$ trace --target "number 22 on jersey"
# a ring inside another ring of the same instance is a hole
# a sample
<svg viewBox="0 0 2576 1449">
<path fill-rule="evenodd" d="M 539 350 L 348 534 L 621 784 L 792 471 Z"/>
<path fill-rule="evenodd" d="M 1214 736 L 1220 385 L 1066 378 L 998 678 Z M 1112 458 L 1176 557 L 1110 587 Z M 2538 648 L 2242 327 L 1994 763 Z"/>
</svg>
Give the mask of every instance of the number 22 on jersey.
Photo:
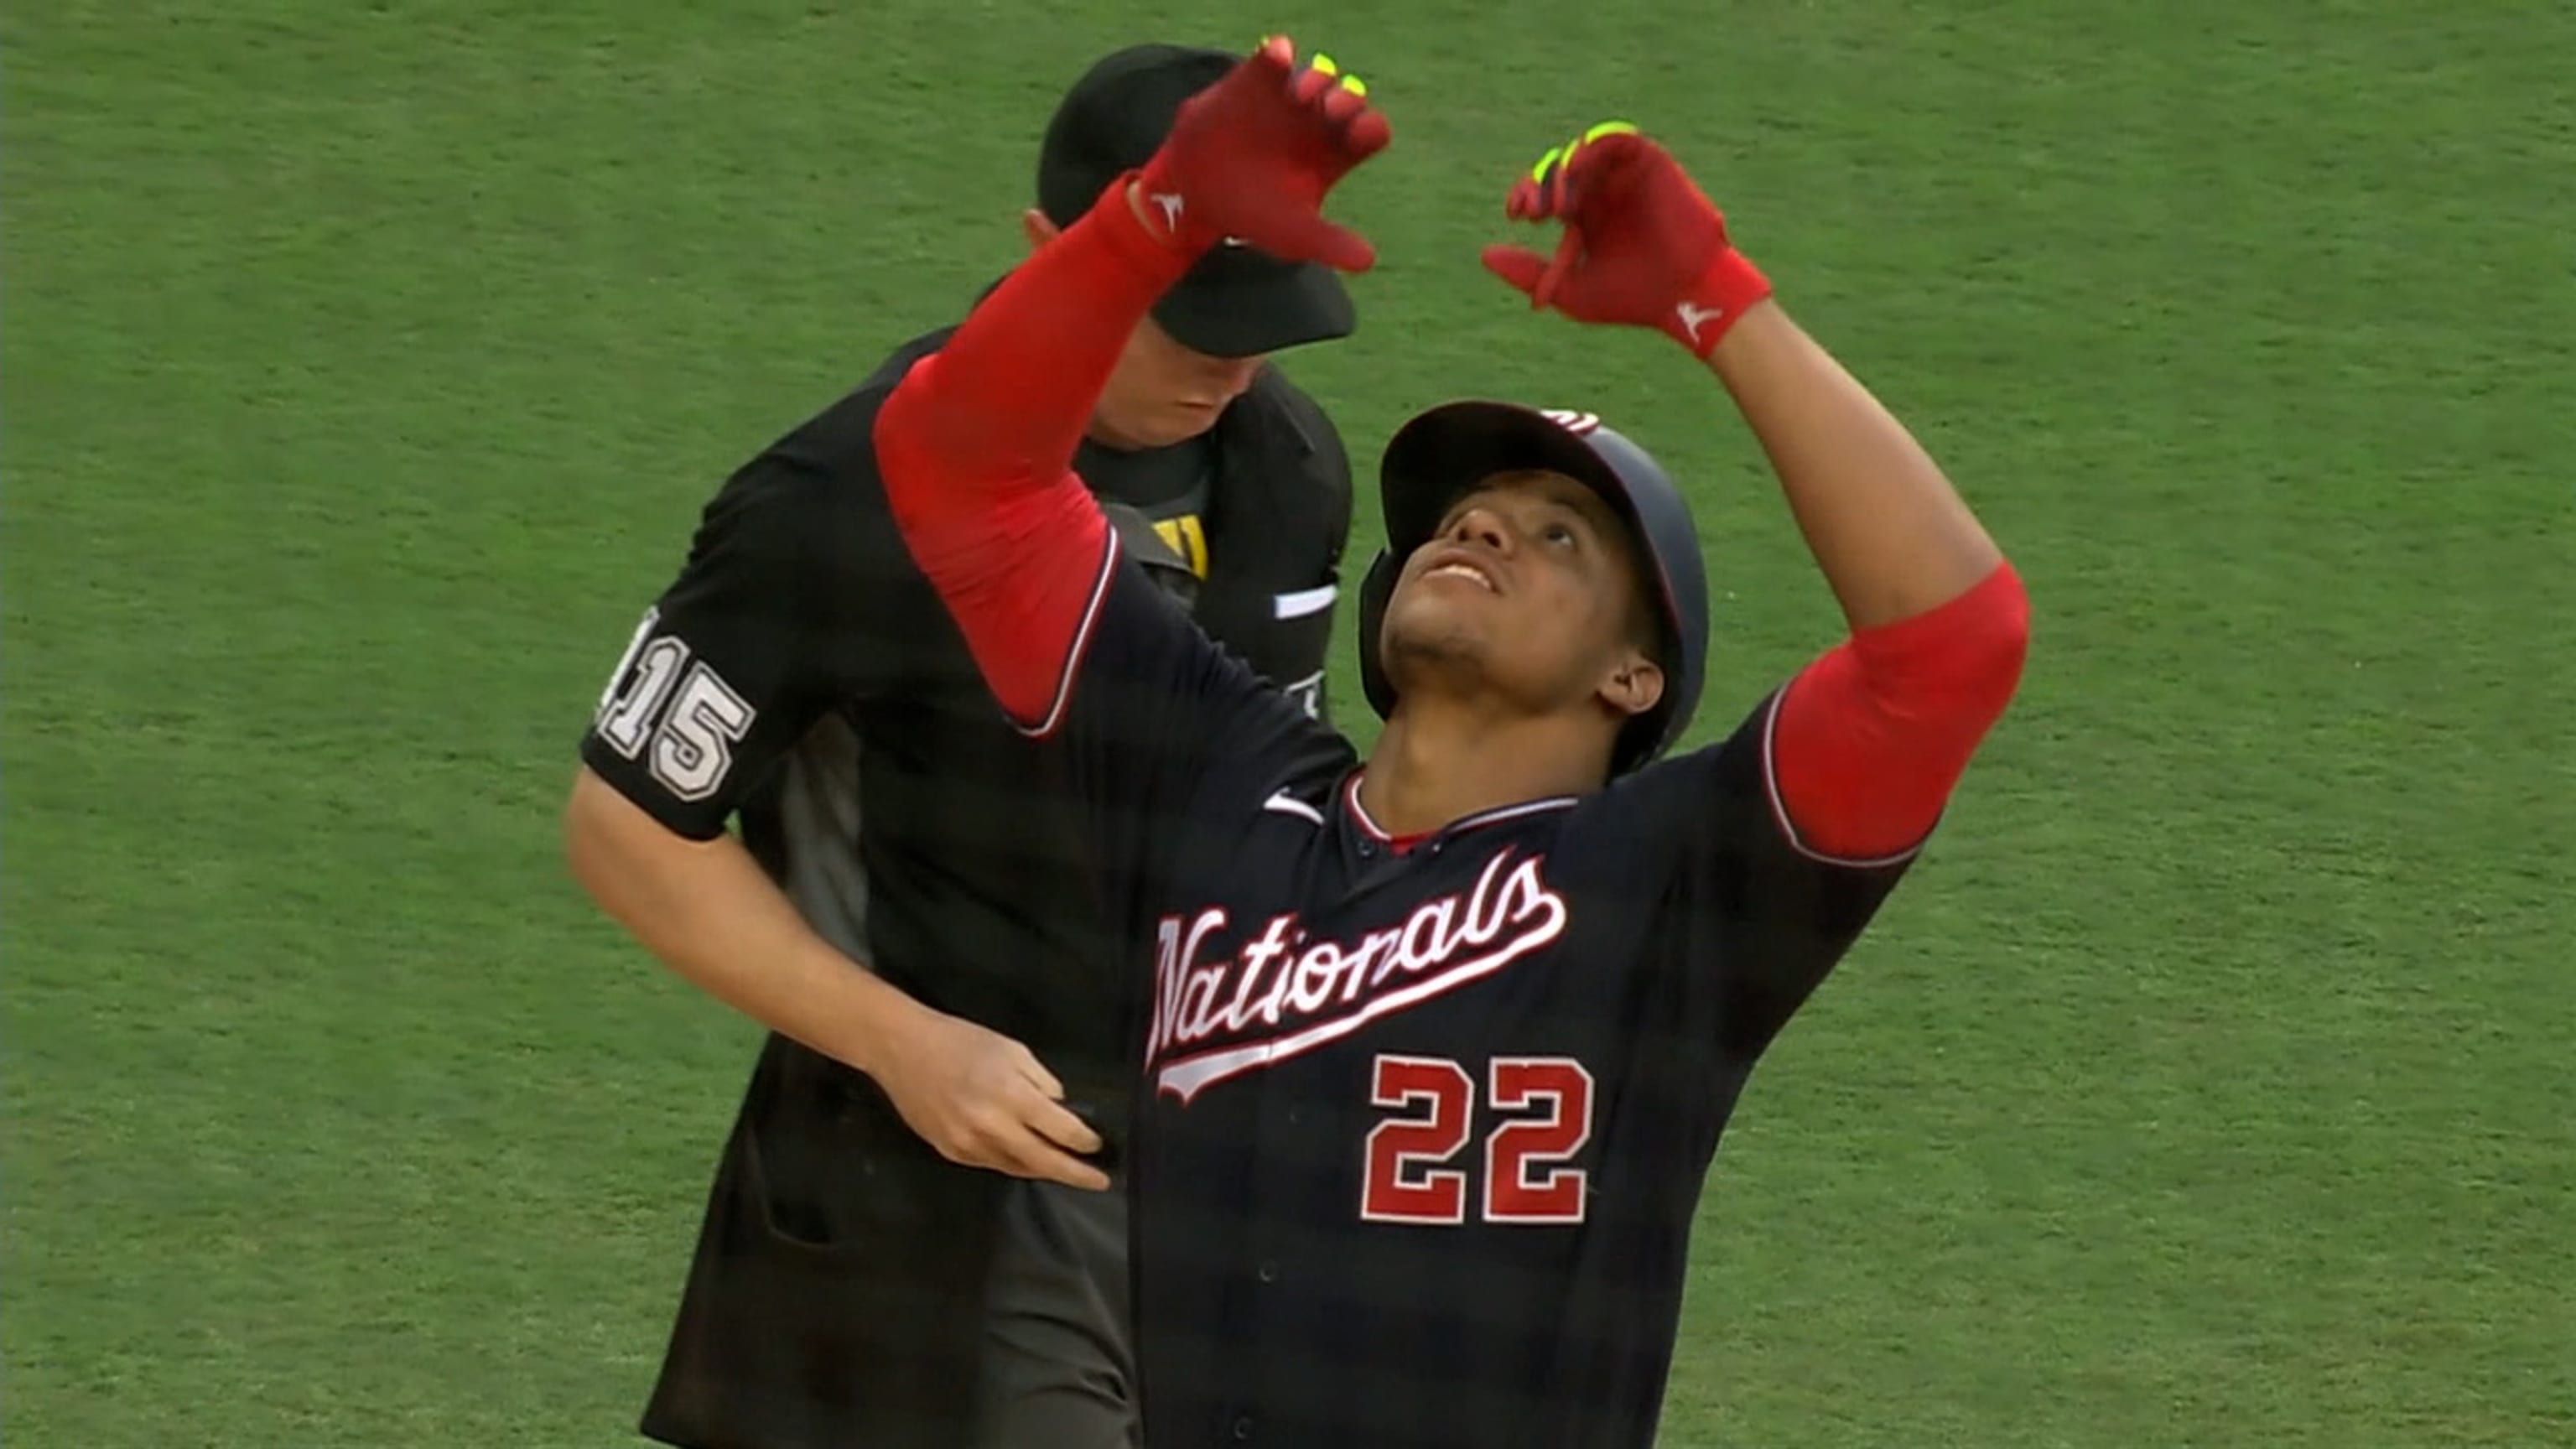
<svg viewBox="0 0 2576 1449">
<path fill-rule="evenodd" d="M 1579 1060 L 1563 1057 L 1495 1057 L 1483 1083 L 1455 1059 L 1380 1054 L 1372 1065 L 1371 1105 L 1395 1112 L 1372 1129 L 1365 1141 L 1360 1217 L 1370 1222 L 1454 1226 L 1468 1222 L 1471 1204 L 1483 1222 L 1502 1225 L 1571 1225 L 1585 1220 L 1588 1174 L 1570 1161 L 1591 1140 L 1594 1080 Z M 1476 1133 L 1480 1084 L 1485 1106 L 1501 1116 L 1483 1136 L 1481 1153 L 1468 1151 Z"/>
</svg>

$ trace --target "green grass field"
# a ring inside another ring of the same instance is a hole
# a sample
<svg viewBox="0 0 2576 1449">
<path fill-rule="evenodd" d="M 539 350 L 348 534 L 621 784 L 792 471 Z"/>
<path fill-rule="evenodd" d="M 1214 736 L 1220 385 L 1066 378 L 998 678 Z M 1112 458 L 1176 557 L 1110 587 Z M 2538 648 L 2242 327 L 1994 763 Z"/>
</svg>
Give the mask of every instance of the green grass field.
<svg viewBox="0 0 2576 1449">
<path fill-rule="evenodd" d="M 1090 55 L 1150 35 L 1236 45 L 1281 28 L 1367 74 L 1399 140 L 1336 204 L 1381 244 L 1358 339 L 1288 359 L 1366 458 L 1415 407 L 1467 392 L 1600 409 L 1656 447 L 1696 490 L 1722 608 L 1705 736 L 1834 634 L 1830 603 L 1724 401 L 1668 347 L 1533 317 L 1474 264 L 1512 172 L 1581 124 L 1618 114 L 1660 132 L 1694 165 L 1796 312 L 1918 426 L 2024 569 L 2038 614 L 2030 677 L 1927 862 L 1758 1075 L 1708 1193 L 1665 1438 L 1673 1446 L 2543 1446 L 2576 1444 L 2576 448 L 2575 10 L 2539 0 L 2050 6 L 2036 0 L 1188 5 L 620 0 L 41 0 L 0 20 L 0 438 L 5 538 L 0 1430 L 27 1449 L 628 1444 L 753 1032 L 655 968 L 579 899 L 559 863 L 555 815 L 595 693 L 722 473 L 1011 263 L 1045 113 Z"/>
</svg>

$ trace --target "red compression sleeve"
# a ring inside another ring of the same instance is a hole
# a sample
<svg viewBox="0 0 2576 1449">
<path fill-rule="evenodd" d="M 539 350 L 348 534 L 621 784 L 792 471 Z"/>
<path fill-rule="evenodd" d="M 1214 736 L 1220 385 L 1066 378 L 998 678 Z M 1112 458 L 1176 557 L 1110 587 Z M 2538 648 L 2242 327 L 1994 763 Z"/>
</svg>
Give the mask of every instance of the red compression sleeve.
<svg viewBox="0 0 2576 1449">
<path fill-rule="evenodd" d="M 1789 683 L 1773 724 L 1772 763 L 1784 825 L 1793 840 L 1812 852 L 1845 860 L 1881 859 L 1913 848 L 1931 831 L 1981 740 L 2002 714 L 2018 685 L 2026 652 L 2029 608 L 2023 584 L 2007 562 L 1961 596 L 1917 616 L 1858 632 L 1812 664 Z"/>
<path fill-rule="evenodd" d="M 1132 330 L 1196 257 L 1155 238 L 1132 212 L 1122 177 L 1091 210 L 1012 273 L 966 320 L 940 351 L 914 365 L 879 412 L 873 439 L 891 510 L 913 556 L 957 620 L 977 664 L 1006 712 L 1026 729 L 1053 728 L 1096 597 L 1106 578 L 1109 525 L 1069 466 L 1098 398 Z"/>
</svg>

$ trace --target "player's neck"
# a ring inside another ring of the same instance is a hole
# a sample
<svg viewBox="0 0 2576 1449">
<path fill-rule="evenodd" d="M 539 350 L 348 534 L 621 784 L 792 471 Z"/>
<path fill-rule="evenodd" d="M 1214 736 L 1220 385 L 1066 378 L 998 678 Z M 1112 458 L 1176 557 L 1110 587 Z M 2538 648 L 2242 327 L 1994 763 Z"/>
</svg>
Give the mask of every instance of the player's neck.
<svg viewBox="0 0 2576 1449">
<path fill-rule="evenodd" d="M 1596 747 L 1579 722 L 1560 718 L 1499 719 L 1468 709 L 1409 705 L 1389 720 L 1370 756 L 1360 783 L 1360 801 L 1372 822 L 1396 837 L 1432 832 L 1469 816 L 1535 800 L 1583 795 L 1601 787 L 1606 770 Z"/>
</svg>

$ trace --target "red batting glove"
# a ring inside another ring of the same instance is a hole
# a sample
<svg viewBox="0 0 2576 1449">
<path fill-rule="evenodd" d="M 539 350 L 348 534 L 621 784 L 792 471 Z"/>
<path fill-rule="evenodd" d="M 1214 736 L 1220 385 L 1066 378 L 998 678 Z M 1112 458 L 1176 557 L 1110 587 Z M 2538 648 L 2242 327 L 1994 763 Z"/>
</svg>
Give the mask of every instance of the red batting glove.
<svg viewBox="0 0 2576 1449">
<path fill-rule="evenodd" d="M 1552 259 L 1520 246 L 1492 245 L 1481 254 L 1484 265 L 1542 308 L 1551 307 L 1577 321 L 1658 328 L 1703 360 L 1747 309 L 1771 294 L 1769 282 L 1728 239 L 1723 215 L 1665 149 L 1622 121 L 1594 126 L 1569 146 L 1550 150 L 1508 194 L 1506 212 L 1513 220 L 1562 222 L 1563 234 Z"/>
<path fill-rule="evenodd" d="M 1375 249 L 1358 234 L 1321 217 L 1324 196 L 1344 175 L 1388 144 L 1392 134 L 1386 118 L 1365 101 L 1365 87 L 1321 58 L 1301 71 L 1294 66 L 1294 45 L 1285 37 L 1272 37 L 1228 74 L 1181 105 L 1169 136 L 1139 174 L 1148 222 L 1174 244 L 1196 252 L 1223 241 L 1240 242 L 1288 262 L 1316 260 L 1346 271 L 1364 271 L 1374 264 Z"/>
</svg>

